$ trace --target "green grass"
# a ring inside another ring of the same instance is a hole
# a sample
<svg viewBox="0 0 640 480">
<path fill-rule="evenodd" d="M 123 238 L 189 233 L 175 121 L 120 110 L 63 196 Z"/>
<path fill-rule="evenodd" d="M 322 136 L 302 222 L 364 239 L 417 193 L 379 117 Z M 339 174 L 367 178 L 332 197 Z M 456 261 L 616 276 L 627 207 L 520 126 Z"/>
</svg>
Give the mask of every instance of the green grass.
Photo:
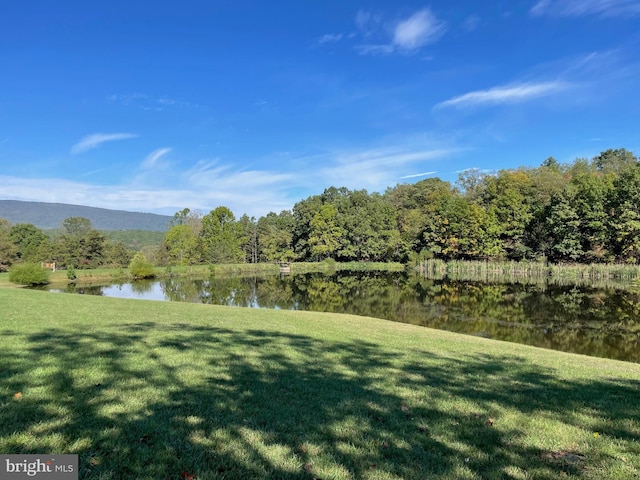
<svg viewBox="0 0 640 480">
<path fill-rule="evenodd" d="M 78 453 L 81 479 L 179 479 L 194 475 L 194 479 L 288 478 L 293 479 L 631 479 L 640 476 L 640 365 L 555 352 L 363 317 L 295 311 L 255 310 L 194 304 L 115 299 L 0 288 L 0 453 Z"/>
</svg>

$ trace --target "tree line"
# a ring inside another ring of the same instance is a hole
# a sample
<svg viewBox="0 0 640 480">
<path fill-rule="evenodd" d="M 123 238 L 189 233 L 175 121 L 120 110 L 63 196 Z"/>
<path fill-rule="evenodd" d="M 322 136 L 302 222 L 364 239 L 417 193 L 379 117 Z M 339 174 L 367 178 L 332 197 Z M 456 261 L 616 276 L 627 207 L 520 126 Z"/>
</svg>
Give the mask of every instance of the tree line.
<svg viewBox="0 0 640 480">
<path fill-rule="evenodd" d="M 531 260 L 558 263 L 640 263 L 640 163 L 633 153 L 624 149 L 609 149 L 590 159 L 579 159 L 563 165 L 550 156 L 537 168 L 524 167 L 489 173 L 472 169 L 461 173 L 455 185 L 434 177 L 411 184 L 399 184 L 381 193 L 332 187 L 298 202 L 290 209 L 256 218 L 245 215 L 237 219 L 228 207 L 220 206 L 205 214 L 185 208 L 174 215 L 160 245 L 145 248 L 144 255 L 156 265 L 187 265 L 244 262 L 315 261 L 386 261 L 413 262 L 431 258 L 447 260 Z M 19 261 L 55 261 L 78 268 L 108 265 L 126 266 L 134 254 L 121 243 L 108 241 L 86 218 L 72 217 L 64 221 L 64 234 L 53 241 L 30 224 L 10 225 L 0 218 L 0 265 Z"/>
<path fill-rule="evenodd" d="M 63 230 L 61 234 L 53 237 L 48 236 L 45 232 L 29 223 L 21 223 L 13 225 L 6 219 L 0 217 L 0 271 L 7 270 L 12 264 L 25 263 L 55 262 L 58 268 L 72 268 L 85 269 L 103 267 L 124 267 L 128 266 L 135 253 L 122 242 L 108 240 L 105 234 L 95 229 L 89 219 L 82 217 L 69 217 L 63 221 Z"/>
<path fill-rule="evenodd" d="M 494 173 L 472 170 L 463 171 L 455 185 L 434 177 L 411 184 L 399 184 L 381 193 L 330 187 L 323 192 L 300 201 L 290 210 L 268 214 L 257 219 L 243 215 L 238 221 L 227 207 L 219 207 L 205 215 L 185 209 L 175 214 L 159 252 L 159 259 L 168 264 L 187 264 L 233 262 L 319 261 L 327 259 L 338 261 L 415 261 L 428 258 L 451 260 L 532 260 L 560 263 L 637 263 L 640 259 L 640 165 L 636 156 L 625 149 L 608 149 L 592 159 L 578 159 L 569 164 L 561 164 L 550 156 L 538 167 L 501 170 Z"/>
</svg>

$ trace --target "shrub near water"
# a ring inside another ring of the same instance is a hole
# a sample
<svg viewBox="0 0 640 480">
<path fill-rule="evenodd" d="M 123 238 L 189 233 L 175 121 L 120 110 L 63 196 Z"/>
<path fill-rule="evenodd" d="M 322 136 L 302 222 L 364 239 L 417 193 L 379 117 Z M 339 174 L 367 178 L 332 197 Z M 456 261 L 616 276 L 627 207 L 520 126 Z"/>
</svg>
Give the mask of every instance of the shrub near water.
<svg viewBox="0 0 640 480">
<path fill-rule="evenodd" d="M 34 263 L 22 263 L 24 264 L 19 264 L 12 267 L 9 274 L 9 281 L 22 285 L 44 285 L 49 283 L 49 278 L 50 272 L 39 265 Z"/>
<path fill-rule="evenodd" d="M 129 265 L 130 273 L 136 278 L 141 279 L 154 278 L 156 275 L 152 264 L 147 259 L 143 254 L 137 253 L 131 261 Z"/>
</svg>

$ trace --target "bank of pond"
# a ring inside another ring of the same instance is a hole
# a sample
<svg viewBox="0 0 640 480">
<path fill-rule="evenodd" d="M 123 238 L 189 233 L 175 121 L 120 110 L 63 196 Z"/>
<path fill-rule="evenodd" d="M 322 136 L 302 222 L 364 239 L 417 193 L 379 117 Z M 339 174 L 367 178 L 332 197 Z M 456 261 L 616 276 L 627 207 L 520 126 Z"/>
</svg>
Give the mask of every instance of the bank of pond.
<svg viewBox="0 0 640 480">
<path fill-rule="evenodd" d="M 345 313 L 373 317 L 568 352 L 640 363 L 640 292 L 632 288 L 621 288 L 603 281 L 595 284 L 539 282 L 502 282 L 467 280 L 445 277 L 432 278 L 412 272 L 339 270 L 293 274 L 249 275 L 214 275 L 203 278 L 178 277 L 161 279 L 118 282 L 102 285 L 69 284 L 65 287 L 48 289 L 54 291 L 128 298 L 201 303 L 245 307 Z"/>
</svg>

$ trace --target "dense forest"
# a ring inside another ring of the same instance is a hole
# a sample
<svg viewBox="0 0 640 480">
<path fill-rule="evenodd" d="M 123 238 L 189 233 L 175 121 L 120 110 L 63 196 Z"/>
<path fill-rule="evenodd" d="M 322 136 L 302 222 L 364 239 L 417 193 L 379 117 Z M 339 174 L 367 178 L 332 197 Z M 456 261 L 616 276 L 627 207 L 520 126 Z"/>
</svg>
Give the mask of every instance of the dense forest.
<svg viewBox="0 0 640 480">
<path fill-rule="evenodd" d="M 160 256 L 165 262 L 182 264 L 227 262 L 318 261 L 329 259 L 340 261 L 411 261 L 430 258 L 449 260 L 532 260 L 559 263 L 637 263 L 640 258 L 640 164 L 632 153 L 624 149 L 606 150 L 591 160 L 579 159 L 570 164 L 561 164 L 550 157 L 538 167 L 503 170 L 491 174 L 476 170 L 463 171 L 455 185 L 437 178 L 426 179 L 413 184 L 399 184 L 382 194 L 331 187 L 322 193 L 300 201 L 290 210 L 269 214 L 256 220 L 245 215 L 237 220 L 227 207 L 219 207 L 203 216 L 186 209 L 176 214 L 160 250 Z"/>
<path fill-rule="evenodd" d="M 237 220 L 229 208 L 221 205 L 205 215 L 185 208 L 174 215 L 159 246 L 145 246 L 142 253 L 156 265 L 181 265 L 250 262 L 305 261 L 414 261 L 431 258 L 450 260 L 531 260 L 558 263 L 640 263 L 640 163 L 632 153 L 624 149 L 610 149 L 591 159 L 578 159 L 570 164 L 561 164 L 551 157 L 536 168 L 520 168 L 488 173 L 477 170 L 463 171 L 455 185 L 437 178 L 429 178 L 413 184 L 399 184 L 382 193 L 333 187 L 296 203 L 291 210 L 268 214 L 257 219 L 244 215 Z M 77 268 L 104 266 L 126 266 L 134 253 L 121 242 L 110 241 L 85 218 L 73 217 L 63 221 L 64 233 L 53 240 L 31 224 L 16 224 L 0 219 L 0 264 L 8 265 L 22 261 L 54 261 Z"/>
</svg>

